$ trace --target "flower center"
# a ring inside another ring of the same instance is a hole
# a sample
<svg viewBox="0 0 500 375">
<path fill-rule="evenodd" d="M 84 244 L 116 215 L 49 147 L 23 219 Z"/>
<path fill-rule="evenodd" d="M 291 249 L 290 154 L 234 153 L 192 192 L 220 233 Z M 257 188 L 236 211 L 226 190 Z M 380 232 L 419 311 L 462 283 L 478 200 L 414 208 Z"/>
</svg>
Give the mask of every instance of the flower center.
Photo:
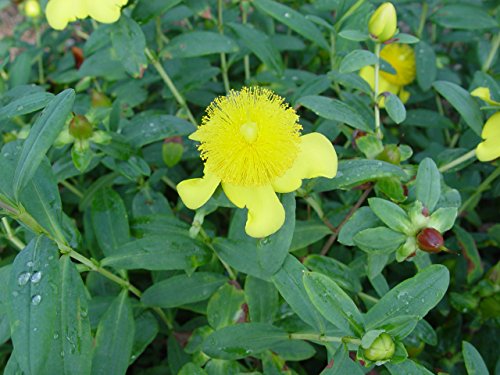
<svg viewBox="0 0 500 375">
<path fill-rule="evenodd" d="M 239 186 L 260 186 L 268 184 L 291 168 L 298 154 L 299 148 L 301 126 L 297 123 L 298 117 L 293 109 L 284 104 L 284 99 L 276 95 L 271 90 L 255 87 L 253 88 L 244 88 L 240 91 L 231 91 L 227 96 L 217 98 L 207 109 L 207 113 L 197 131 L 192 134 L 191 138 L 200 142 L 199 149 L 207 171 L 218 176 L 222 182 L 230 183 Z"/>
<path fill-rule="evenodd" d="M 249 143 L 251 143 L 255 142 L 258 136 L 258 127 L 256 123 L 254 122 L 244 123 L 240 128 L 240 132 L 245 140 Z"/>
</svg>

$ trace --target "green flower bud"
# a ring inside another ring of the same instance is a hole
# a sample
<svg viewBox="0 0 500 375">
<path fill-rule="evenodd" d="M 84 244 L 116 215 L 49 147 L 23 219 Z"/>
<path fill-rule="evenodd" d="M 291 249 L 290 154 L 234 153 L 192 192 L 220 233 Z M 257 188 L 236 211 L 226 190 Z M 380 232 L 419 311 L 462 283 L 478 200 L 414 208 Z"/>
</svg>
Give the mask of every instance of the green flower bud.
<svg viewBox="0 0 500 375">
<path fill-rule="evenodd" d="M 380 42 L 384 42 L 390 39 L 395 35 L 397 27 L 397 17 L 396 10 L 392 3 L 386 2 L 379 6 L 375 12 L 374 12 L 369 21 L 368 27 L 370 35 L 376 40 Z"/>
<path fill-rule="evenodd" d="M 394 355 L 395 351 L 395 344 L 390 335 L 386 333 L 382 333 L 372 344 L 369 348 L 364 351 L 364 355 L 366 359 L 376 362 L 377 361 L 384 361 L 390 359 Z"/>
<path fill-rule="evenodd" d="M 92 107 L 96 108 L 97 107 L 111 107 L 112 103 L 110 99 L 104 94 L 96 91 L 92 91 L 91 98 L 91 103 Z"/>
<path fill-rule="evenodd" d="M 38 0 L 29 0 L 24 3 L 24 13 L 25 13 L 27 17 L 35 19 L 36 18 L 40 17 L 41 13 L 41 8 L 39 3 Z"/>
<path fill-rule="evenodd" d="M 69 127 L 69 132 L 74 138 L 78 139 L 83 140 L 87 139 L 91 137 L 93 133 L 93 128 L 92 124 L 88 121 L 86 117 L 82 115 L 75 115 L 71 121 Z"/>
</svg>

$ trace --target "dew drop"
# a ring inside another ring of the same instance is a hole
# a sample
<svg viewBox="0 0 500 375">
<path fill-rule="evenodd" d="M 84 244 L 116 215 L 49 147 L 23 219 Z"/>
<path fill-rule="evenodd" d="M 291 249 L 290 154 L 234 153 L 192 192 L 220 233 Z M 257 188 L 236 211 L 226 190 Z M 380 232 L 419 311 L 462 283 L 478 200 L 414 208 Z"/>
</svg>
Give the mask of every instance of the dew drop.
<svg viewBox="0 0 500 375">
<path fill-rule="evenodd" d="M 22 272 L 18 277 L 18 284 L 19 286 L 23 286 L 27 284 L 30 279 L 31 275 L 31 273 L 29 272 Z"/>
<path fill-rule="evenodd" d="M 36 328 L 35 326 L 33 329 L 33 332 L 37 332 L 38 330 L 37 326 Z"/>
<path fill-rule="evenodd" d="M 37 294 L 33 296 L 31 300 L 32 304 L 36 306 L 37 305 L 39 305 L 42 299 L 41 295 Z"/>
<path fill-rule="evenodd" d="M 27 267 L 33 267 L 34 266 L 34 262 L 30 261 L 29 260 L 26 264 Z"/>
<path fill-rule="evenodd" d="M 56 340 L 59 338 L 59 335 L 56 331 L 53 336 L 53 339 Z"/>
<path fill-rule="evenodd" d="M 16 291 L 13 291 L 12 294 L 13 297 L 16 297 L 20 294 Z"/>
<path fill-rule="evenodd" d="M 290 18 L 291 16 L 291 14 L 287 12 L 284 14 L 285 19 L 286 18 Z"/>
<path fill-rule="evenodd" d="M 34 272 L 30 279 L 32 283 L 36 283 L 40 282 L 40 281 L 42 277 L 42 272 L 40 271 Z"/>
</svg>

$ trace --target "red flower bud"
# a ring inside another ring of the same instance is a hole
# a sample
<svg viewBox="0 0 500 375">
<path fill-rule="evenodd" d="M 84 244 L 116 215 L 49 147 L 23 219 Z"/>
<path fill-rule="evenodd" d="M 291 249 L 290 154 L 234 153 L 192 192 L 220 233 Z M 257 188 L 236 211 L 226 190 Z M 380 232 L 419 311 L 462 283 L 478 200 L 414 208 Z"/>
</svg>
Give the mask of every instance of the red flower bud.
<svg viewBox="0 0 500 375">
<path fill-rule="evenodd" d="M 417 239 L 418 247 L 422 250 L 426 252 L 433 253 L 438 253 L 445 249 L 444 244 L 444 240 L 442 234 L 434 228 L 425 228 L 417 235 Z"/>
</svg>

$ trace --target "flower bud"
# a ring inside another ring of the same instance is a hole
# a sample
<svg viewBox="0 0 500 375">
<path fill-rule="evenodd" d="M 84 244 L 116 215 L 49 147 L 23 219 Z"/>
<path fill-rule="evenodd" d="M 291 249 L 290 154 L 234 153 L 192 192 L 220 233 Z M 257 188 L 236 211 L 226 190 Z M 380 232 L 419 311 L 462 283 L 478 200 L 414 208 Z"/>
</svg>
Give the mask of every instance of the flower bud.
<svg viewBox="0 0 500 375">
<path fill-rule="evenodd" d="M 394 355 L 395 351 L 395 344 L 390 335 L 386 333 L 382 333 L 372 344 L 369 348 L 364 351 L 364 357 L 369 360 L 374 361 L 384 361 L 390 359 Z"/>
<path fill-rule="evenodd" d="M 110 99 L 104 94 L 100 92 L 96 91 L 92 91 L 91 96 L 91 106 L 95 108 L 100 107 L 111 107 L 112 103 Z"/>
<path fill-rule="evenodd" d="M 444 240 L 442 234 L 434 228 L 424 228 L 417 236 L 417 241 L 418 247 L 422 250 L 426 252 L 433 253 L 438 253 L 445 249 L 444 244 Z"/>
<path fill-rule="evenodd" d="M 87 139 L 91 137 L 93 133 L 93 128 L 92 124 L 88 121 L 86 117 L 82 115 L 75 115 L 71 121 L 69 127 L 69 132 L 74 138 L 78 139 L 83 140 Z"/>
<path fill-rule="evenodd" d="M 24 12 L 28 18 L 37 18 L 40 16 L 41 12 L 40 4 L 39 4 L 38 0 L 29 0 L 24 3 Z"/>
<path fill-rule="evenodd" d="M 392 3 L 386 2 L 379 6 L 376 10 L 371 17 L 369 21 L 368 27 L 370 35 L 376 40 L 380 42 L 384 42 L 390 39 L 395 35 L 397 26 L 397 16 L 395 8 Z"/>
</svg>

